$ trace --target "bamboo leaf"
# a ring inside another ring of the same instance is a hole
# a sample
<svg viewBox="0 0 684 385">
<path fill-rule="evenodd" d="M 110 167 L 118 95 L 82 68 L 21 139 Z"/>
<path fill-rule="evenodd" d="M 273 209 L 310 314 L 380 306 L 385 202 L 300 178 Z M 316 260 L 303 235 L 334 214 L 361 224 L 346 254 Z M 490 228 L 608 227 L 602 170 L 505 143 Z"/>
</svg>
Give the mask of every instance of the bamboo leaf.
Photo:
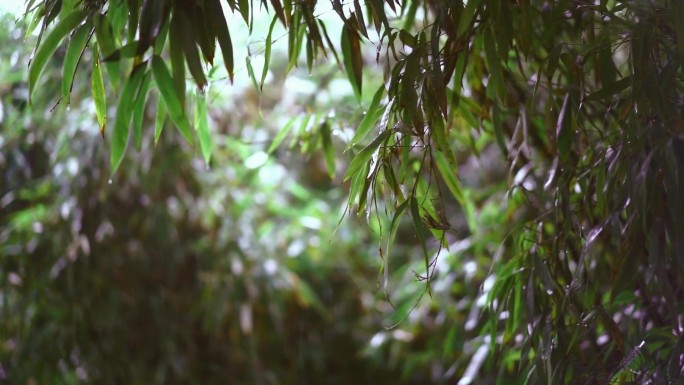
<svg viewBox="0 0 684 385">
<path fill-rule="evenodd" d="M 268 73 L 271 55 L 272 37 L 272 33 L 275 25 L 279 17 L 274 16 L 270 25 L 269 28 L 265 43 L 264 64 L 262 72 L 259 90 L 263 92 L 263 87 L 265 79 Z"/>
<path fill-rule="evenodd" d="M 432 152 L 433 157 L 438 170 L 448 188 L 459 203 L 463 205 L 465 202 L 465 197 L 461 183 L 458 177 L 458 166 L 450 162 L 447 156 L 438 149 Z"/>
<path fill-rule="evenodd" d="M 163 97 L 160 95 L 158 99 L 158 105 L 156 114 L 155 125 L 154 140 L 155 146 L 158 142 L 164 126 L 166 115 L 166 105 L 164 102 Z"/>
<path fill-rule="evenodd" d="M 140 152 L 142 140 L 142 131 L 147 95 L 152 77 L 150 72 L 146 71 L 139 90 L 135 99 L 133 110 L 133 117 L 134 139 L 135 145 L 137 150 Z"/>
<path fill-rule="evenodd" d="M 571 126 L 571 113 L 569 105 L 570 105 L 570 95 L 568 92 L 564 98 L 563 104 L 559 113 L 556 128 L 557 147 L 560 163 L 564 164 L 568 159 L 572 144 L 573 136 Z"/>
<path fill-rule="evenodd" d="M 357 128 L 354 136 L 350 142 L 350 147 L 357 144 L 371 132 L 379 118 L 381 117 L 385 109 L 379 105 L 385 92 L 385 88 L 382 84 L 375 93 L 367 112 Z"/>
<path fill-rule="evenodd" d="M 247 71 L 249 76 L 252 81 L 255 90 L 259 90 L 259 88 L 255 75 L 253 67 L 251 63 L 251 59 L 248 55 L 245 59 Z"/>
<path fill-rule="evenodd" d="M 496 51 L 495 41 L 490 29 L 486 28 L 484 34 L 484 40 L 485 54 L 490 74 L 489 81 L 492 82 L 498 98 L 501 100 L 506 97 L 506 89 L 502 69 L 499 58 Z"/>
<path fill-rule="evenodd" d="M 96 111 L 97 118 L 101 133 L 104 139 L 107 115 L 106 102 L 106 98 L 103 79 L 101 69 L 99 58 L 99 51 L 98 44 L 96 44 L 94 50 L 93 65 L 91 77 L 91 88 Z"/>
<path fill-rule="evenodd" d="M 186 84 L 185 75 L 185 60 L 183 54 L 183 39 L 182 35 L 184 32 L 175 17 L 171 21 L 169 33 L 169 52 L 172 71 L 172 77 L 175 90 L 182 107 L 185 103 Z"/>
<path fill-rule="evenodd" d="M 457 36 L 462 37 L 465 33 L 474 28 L 473 20 L 479 6 L 482 2 L 482 0 L 469 0 L 466 5 L 461 15 L 458 23 Z"/>
<path fill-rule="evenodd" d="M 29 69 L 29 99 L 30 101 L 40 76 L 47 62 L 53 55 L 59 45 L 66 36 L 83 22 L 87 16 L 87 12 L 82 10 L 76 10 L 71 13 L 59 21 L 59 22 L 44 40 L 37 50 L 31 62 Z"/>
<path fill-rule="evenodd" d="M 327 167 L 328 175 L 332 178 L 334 178 L 335 172 L 335 157 L 334 148 L 332 144 L 331 130 L 328 121 L 324 120 L 320 127 L 321 140 L 325 161 Z"/>
<path fill-rule="evenodd" d="M 226 67 L 231 83 L 233 82 L 234 67 L 233 52 L 233 47 L 229 31 L 220 0 L 207 0 L 206 4 L 209 9 L 207 14 L 211 22 L 219 44 L 220 45 L 225 67 Z"/>
<path fill-rule="evenodd" d="M 212 153 L 212 139 L 209 130 L 206 106 L 206 94 L 198 94 L 195 113 L 195 125 L 197 128 L 201 151 L 205 162 L 207 166 L 209 166 Z"/>
<path fill-rule="evenodd" d="M 110 152 L 110 157 L 111 173 L 114 174 L 119 167 L 123 159 L 126 150 L 128 139 L 130 122 L 131 122 L 133 106 L 137 92 L 140 86 L 146 71 L 145 70 L 146 65 L 139 65 L 133 69 L 131 75 L 127 78 L 123 88 L 116 114 Z"/>
<path fill-rule="evenodd" d="M 411 216 L 419 241 L 423 254 L 426 271 L 426 277 L 429 288 L 430 265 L 425 236 L 425 229 L 423 224 L 418 201 L 416 197 L 412 196 L 410 199 L 410 204 Z"/>
<path fill-rule="evenodd" d="M 90 23 L 86 23 L 76 29 L 72 36 L 66 53 L 62 67 L 63 68 L 62 85 L 62 95 L 69 105 L 69 98 L 78 64 L 79 63 L 90 35 L 92 31 Z"/>
<path fill-rule="evenodd" d="M 361 100 L 363 59 L 361 55 L 360 40 L 357 32 L 348 26 L 345 26 L 342 32 L 341 39 L 342 53 L 346 71 L 355 94 L 358 100 Z"/>
<path fill-rule="evenodd" d="M 390 130 L 385 130 L 367 146 L 358 153 L 350 163 L 343 179 L 345 181 L 355 176 L 367 165 L 368 165 L 373 155 L 384 141 L 388 138 L 392 131 Z"/>
<path fill-rule="evenodd" d="M 200 58 L 200 53 L 196 44 L 197 34 L 195 29 L 191 20 L 187 20 L 190 15 L 183 13 L 174 13 L 174 19 L 177 19 L 178 26 L 180 27 L 181 45 L 189 71 L 194 79 L 197 86 L 202 90 L 206 87 L 207 81 L 205 76 L 202 62 Z"/>
<path fill-rule="evenodd" d="M 193 144 L 192 134 L 189 123 L 179 96 L 174 86 L 173 81 L 169 72 L 162 58 L 156 55 L 152 57 L 152 72 L 168 111 L 170 118 L 178 128 L 188 143 Z"/>
<path fill-rule="evenodd" d="M 140 42 L 138 54 L 141 55 L 155 42 L 155 40 L 160 34 L 162 27 L 168 15 L 164 11 L 165 0 L 143 0 L 143 2 L 140 19 L 140 27 L 139 36 Z"/>
<path fill-rule="evenodd" d="M 267 151 L 270 154 L 274 152 L 282 143 L 287 136 L 291 129 L 293 127 L 297 117 L 292 117 L 279 131 L 271 143 Z"/>
</svg>

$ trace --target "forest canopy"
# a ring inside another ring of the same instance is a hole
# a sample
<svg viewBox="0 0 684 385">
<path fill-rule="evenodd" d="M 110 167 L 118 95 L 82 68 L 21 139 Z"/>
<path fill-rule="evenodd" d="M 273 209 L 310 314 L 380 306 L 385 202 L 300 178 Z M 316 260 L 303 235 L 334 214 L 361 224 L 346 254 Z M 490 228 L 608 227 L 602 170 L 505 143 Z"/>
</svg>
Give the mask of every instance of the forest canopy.
<svg viewBox="0 0 684 385">
<path fill-rule="evenodd" d="M 363 215 L 378 236 L 381 291 L 390 286 L 393 251 L 406 219 L 419 247 L 411 257 L 419 265 L 413 277 L 423 283 L 425 296 L 432 297 L 437 282 L 451 271 L 440 271 L 440 259 L 462 246 L 487 272 L 467 301 L 474 320 L 467 328 L 478 336 L 479 345 L 464 349 L 452 374 L 466 383 L 484 366 L 497 381 L 514 378 L 521 383 L 673 383 L 682 376 L 684 317 L 684 202 L 684 3 L 676 1 L 479 0 L 457 1 L 342 1 L 152 0 L 29 0 L 26 10 L 27 34 L 38 33 L 28 73 L 28 91 L 31 101 L 41 93 L 42 75 L 59 49 L 64 49 L 59 104 L 67 104 L 80 72 L 87 74 L 97 122 L 109 154 L 108 175 L 124 172 L 132 149 L 153 151 L 168 118 L 185 142 L 199 151 L 208 165 L 218 144 L 208 113 L 211 82 L 233 83 L 238 73 L 249 76 L 258 95 L 268 89 L 274 45 L 287 45 L 286 74 L 331 63 L 346 75 L 354 96 L 344 103 L 361 104 L 366 114 L 353 117 L 310 111 L 307 118 L 295 117 L 270 139 L 266 153 L 274 154 L 288 138 L 301 143 L 303 153 L 320 155 L 330 179 L 347 187 L 346 213 Z M 262 45 L 245 58 L 236 56 L 235 30 L 255 31 L 255 15 L 265 11 L 271 20 Z M 472 161 L 495 170 L 484 179 L 472 171 Z M 147 105 L 155 108 L 155 124 L 144 124 Z M 335 132 L 352 125 L 353 135 L 340 141 Z M 145 130 L 153 130 L 154 142 L 144 141 Z M 342 172 L 335 165 L 352 155 Z M 258 68 L 251 64 L 257 56 L 264 63 Z"/>
</svg>

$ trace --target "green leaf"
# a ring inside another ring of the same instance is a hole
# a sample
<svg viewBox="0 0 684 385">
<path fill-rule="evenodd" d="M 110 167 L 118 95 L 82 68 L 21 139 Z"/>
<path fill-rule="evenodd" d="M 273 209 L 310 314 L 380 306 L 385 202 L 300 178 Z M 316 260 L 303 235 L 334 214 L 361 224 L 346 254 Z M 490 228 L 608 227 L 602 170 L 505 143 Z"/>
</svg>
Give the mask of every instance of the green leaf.
<svg viewBox="0 0 684 385">
<path fill-rule="evenodd" d="M 170 118 L 178 128 L 183 136 L 191 145 L 193 144 L 192 133 L 188 119 L 186 115 L 180 98 L 176 91 L 170 74 L 162 58 L 156 55 L 152 56 L 152 71 L 155 81 L 158 86 L 163 99 L 167 107 Z"/>
<path fill-rule="evenodd" d="M 188 68 L 191 74 L 200 90 L 202 90 L 206 87 L 207 81 L 204 72 L 204 68 L 200 56 L 196 41 L 197 39 L 197 35 L 193 21 L 188 19 L 191 15 L 183 13 L 174 13 L 173 20 L 177 23 L 180 30 L 181 44 Z"/>
<path fill-rule="evenodd" d="M 367 146 L 358 153 L 350 163 L 343 179 L 345 181 L 355 176 L 368 165 L 373 155 L 378 149 L 383 142 L 387 139 L 392 132 L 391 130 L 385 130 Z"/>
<path fill-rule="evenodd" d="M 495 41 L 490 29 L 488 27 L 484 32 L 484 42 L 485 54 L 490 74 L 489 81 L 493 83 L 494 88 L 499 99 L 502 100 L 506 95 L 506 89 L 502 69 L 499 58 L 496 51 Z"/>
<path fill-rule="evenodd" d="M 341 35 L 341 44 L 344 64 L 346 71 L 355 94 L 358 100 L 361 100 L 362 84 L 363 59 L 361 53 L 360 40 L 357 32 L 348 26 L 345 26 Z"/>
<path fill-rule="evenodd" d="M 101 133 L 104 139 L 107 115 L 106 102 L 106 98 L 99 57 L 99 53 L 98 44 L 95 44 L 94 51 L 93 65 L 91 77 L 91 88 L 96 111 L 97 118 Z"/>
<path fill-rule="evenodd" d="M 157 144 L 164 126 L 166 115 L 166 105 L 164 102 L 163 97 L 160 96 L 158 100 L 158 105 L 155 122 L 154 143 Z"/>
<path fill-rule="evenodd" d="M 375 93 L 367 112 L 357 128 L 355 134 L 350 143 L 350 147 L 357 144 L 371 132 L 379 118 L 383 115 L 384 109 L 379 105 L 385 92 L 385 88 L 382 84 Z"/>
<path fill-rule="evenodd" d="M 114 174 L 119 167 L 123 159 L 126 150 L 128 139 L 130 122 L 131 122 L 133 106 L 135 98 L 145 75 L 145 63 L 134 68 L 131 74 L 125 81 L 116 114 L 111 145 L 110 156 L 111 173 Z"/>
<path fill-rule="evenodd" d="M 139 32 L 140 42 L 138 54 L 143 54 L 155 41 L 160 34 L 163 25 L 168 16 L 168 12 L 164 12 L 165 4 L 165 0 L 143 0 L 140 21 L 140 27 Z"/>
<path fill-rule="evenodd" d="M 76 71 L 81 58 L 92 31 L 90 23 L 86 23 L 76 29 L 72 36 L 62 65 L 63 69 L 62 84 L 62 95 L 69 105 L 69 98 Z"/>
<path fill-rule="evenodd" d="M 248 55 L 245 59 L 247 71 L 249 76 L 252 81 L 255 90 L 259 90 L 259 88 L 255 75 L 253 67 L 251 63 L 251 59 Z"/>
<path fill-rule="evenodd" d="M 278 19 L 277 15 L 274 16 L 269 28 L 265 43 L 264 64 L 262 72 L 259 90 L 263 92 L 263 87 L 265 79 L 267 75 L 269 67 L 271 55 L 272 37 L 272 33 L 275 25 Z"/>
<path fill-rule="evenodd" d="M 328 174 L 332 179 L 335 174 L 335 157 L 334 148 L 332 144 L 331 130 L 328 121 L 324 120 L 320 127 L 321 139 L 322 145 L 325 161 L 327 168 Z"/>
<path fill-rule="evenodd" d="M 297 117 L 293 117 L 289 119 L 289 120 L 277 134 L 270 145 L 267 151 L 270 154 L 274 152 L 282 143 L 287 136 L 296 121 Z"/>
<path fill-rule="evenodd" d="M 145 74 L 139 90 L 135 99 L 133 110 L 134 141 L 137 150 L 140 151 L 142 139 L 142 129 L 144 118 L 145 107 L 150 83 L 152 78 L 151 74 L 148 70 Z"/>
<path fill-rule="evenodd" d="M 418 201 L 416 196 L 410 197 L 410 202 L 411 216 L 421 247 L 423 254 L 426 271 L 426 276 L 429 288 L 429 277 L 430 273 L 429 268 L 430 268 L 429 257 L 426 243 L 425 234 L 425 229 L 423 224 Z"/>
<path fill-rule="evenodd" d="M 450 162 L 447 156 L 438 149 L 436 149 L 432 154 L 438 170 L 448 188 L 459 203 L 463 205 L 465 202 L 465 197 L 461 183 L 458 177 L 458 166 Z"/>
<path fill-rule="evenodd" d="M 175 90 L 182 107 L 185 103 L 186 84 L 185 73 L 185 61 L 183 53 L 183 39 L 182 35 L 184 32 L 174 16 L 171 22 L 169 33 L 169 52 L 172 71 L 172 77 Z"/>
<path fill-rule="evenodd" d="M 468 0 L 465 8 L 461 14 L 458 24 L 457 35 L 458 37 L 462 37 L 465 33 L 475 27 L 473 20 L 479 6 L 482 2 L 482 0 Z"/>
<path fill-rule="evenodd" d="M 208 166 L 210 162 L 212 151 L 212 142 L 211 135 L 209 131 L 206 107 L 206 94 L 198 94 L 195 113 L 195 125 L 197 128 L 201 151 L 206 164 Z"/>
<path fill-rule="evenodd" d="M 49 58 L 52 57 L 57 48 L 64 38 L 84 21 L 88 14 L 85 10 L 75 10 L 62 19 L 58 23 L 38 48 L 30 64 L 29 73 L 29 99 L 30 101 L 40 76 Z"/>
<path fill-rule="evenodd" d="M 224 64 L 228 72 L 231 83 L 233 82 L 234 66 L 232 42 L 229 31 L 220 0 L 206 0 L 206 6 L 210 9 L 207 13 L 214 30 L 216 37 L 221 48 Z"/>
<path fill-rule="evenodd" d="M 571 126 L 571 113 L 569 105 L 570 105 L 570 94 L 566 93 L 562 106 L 558 116 L 556 130 L 557 146 L 560 163 L 565 164 L 569 157 L 573 139 L 573 134 Z"/>
<path fill-rule="evenodd" d="M 396 209 L 391 222 L 388 235 L 387 244 L 387 252 L 385 258 L 383 269 L 384 273 L 384 283 L 387 284 L 389 277 L 389 259 L 391 255 L 391 251 L 396 235 L 399 226 L 399 220 L 409 204 L 410 200 L 404 200 Z"/>
</svg>

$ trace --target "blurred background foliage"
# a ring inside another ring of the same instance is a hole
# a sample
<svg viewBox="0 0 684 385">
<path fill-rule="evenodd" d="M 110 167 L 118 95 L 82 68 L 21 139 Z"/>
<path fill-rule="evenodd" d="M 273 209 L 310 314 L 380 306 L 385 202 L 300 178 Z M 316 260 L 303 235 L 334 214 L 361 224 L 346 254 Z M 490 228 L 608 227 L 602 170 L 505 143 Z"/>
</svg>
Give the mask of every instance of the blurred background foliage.
<svg viewBox="0 0 684 385">
<path fill-rule="evenodd" d="M 272 23 L 245 1 L 229 1 L 234 58 L 247 60 L 205 68 L 223 28 L 193 29 L 193 40 L 170 27 L 169 48 L 180 43 L 185 52 L 162 51 L 167 37 L 150 22 L 190 23 L 218 2 L 144 2 L 161 5 L 137 20 L 140 1 L 48 1 L 37 3 L 30 22 L 55 36 L 32 67 L 33 104 L 27 107 L 26 63 L 36 38 L 10 22 L 3 36 L 3 85 L 1 227 L 3 342 L 0 359 L 2 377 L 17 383 L 86 382 L 196 383 L 504 383 L 677 383 L 684 372 L 684 229 L 681 225 L 684 159 L 682 100 L 684 61 L 684 7 L 678 1 L 483 1 L 369 1 L 314 9 L 311 2 L 286 2 L 288 22 L 273 0 Z M 59 99 L 61 70 L 79 54 L 59 43 L 74 29 L 67 46 L 77 46 L 84 32 L 108 22 L 114 26 L 96 31 L 97 44 L 126 59 L 106 62 L 108 101 L 120 99 L 104 116 L 122 118 L 102 139 L 94 122 L 98 105 L 87 96 L 93 50 L 84 49 L 69 108 Z M 184 101 L 199 143 L 191 148 L 174 129 L 166 129 L 157 112 L 158 90 L 165 86 Z M 152 92 L 138 92 L 133 111 L 123 93 L 154 72 Z M 337 46 L 343 64 L 317 54 Z M 170 61 L 174 77 L 157 76 L 163 60 Z M 55 28 L 38 25 L 42 19 L 59 20 Z M 322 39 L 324 18 L 333 39 Z M 232 28 L 242 18 L 246 28 Z M 338 67 L 348 68 L 348 82 Z"/>
<path fill-rule="evenodd" d="M 208 168 L 196 151 L 184 145 L 175 130 L 166 130 L 154 148 L 152 130 L 144 130 L 142 151 L 130 151 L 123 167 L 110 180 L 107 146 L 98 129 L 86 71 L 78 74 L 68 108 L 57 102 L 64 50 L 58 50 L 44 75 L 47 81 L 29 107 L 25 71 L 35 35 L 24 36 L 22 22 L 4 14 L 0 30 L 0 64 L 2 103 L 0 146 L 0 382 L 19 384 L 89 383 L 108 384 L 263 384 L 442 383 L 460 377 L 476 349 L 477 301 L 487 265 L 484 250 L 468 258 L 463 252 L 474 247 L 468 239 L 439 254 L 443 272 L 433 280 L 432 299 L 418 302 L 426 286 L 416 277 L 423 267 L 414 257 L 421 249 L 409 223 L 400 226 L 387 287 L 379 287 L 378 231 L 369 231 L 363 218 L 340 221 L 346 205 L 346 191 L 340 182 L 345 156 L 336 159 L 336 179 L 331 179 L 318 143 L 319 139 L 304 121 L 321 122 L 334 115 L 352 120 L 362 117 L 362 107 L 345 99 L 353 97 L 351 87 L 327 66 L 271 80 L 269 91 L 259 98 L 249 83 L 208 89 L 210 122 L 214 135 L 213 167 Z M 274 133 L 291 119 L 296 130 L 278 150 L 267 152 Z M 340 119 L 332 123 L 339 155 L 349 132 Z M 145 126 L 155 125 L 154 105 L 145 114 Z M 90 69 L 92 57 L 85 55 L 80 66 Z"/>
</svg>

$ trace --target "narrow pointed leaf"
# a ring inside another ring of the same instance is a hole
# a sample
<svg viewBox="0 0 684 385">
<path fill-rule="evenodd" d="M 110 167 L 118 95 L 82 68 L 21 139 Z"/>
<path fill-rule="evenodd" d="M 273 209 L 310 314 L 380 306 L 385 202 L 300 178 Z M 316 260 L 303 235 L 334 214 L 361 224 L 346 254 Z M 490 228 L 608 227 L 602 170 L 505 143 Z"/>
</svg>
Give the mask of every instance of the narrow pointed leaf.
<svg viewBox="0 0 684 385">
<path fill-rule="evenodd" d="M 97 118 L 101 133 L 104 139 L 107 114 L 106 103 L 106 98 L 100 62 L 99 59 L 99 52 L 98 45 L 95 45 L 94 52 L 93 65 L 91 77 L 91 87 Z"/>
<path fill-rule="evenodd" d="M 272 153 L 280 146 L 291 130 L 296 120 L 296 117 L 292 117 L 278 132 L 273 140 L 270 145 L 267 151 L 270 155 Z"/>
<path fill-rule="evenodd" d="M 321 125 L 320 129 L 322 146 L 326 165 L 327 167 L 328 174 L 332 179 L 335 174 L 335 157 L 334 148 L 332 142 L 331 131 L 329 123 L 326 119 Z"/>
<path fill-rule="evenodd" d="M 164 126 L 166 115 L 166 105 L 161 94 L 158 99 L 158 105 L 156 114 L 155 125 L 154 140 L 155 146 L 158 142 Z"/>
<path fill-rule="evenodd" d="M 382 84 L 376 92 L 364 117 L 357 128 L 355 134 L 350 143 L 350 147 L 357 144 L 371 132 L 378 120 L 382 115 L 385 109 L 379 104 L 385 92 L 385 88 Z"/>
<path fill-rule="evenodd" d="M 134 68 L 131 74 L 127 79 L 124 85 L 117 110 L 114 124 L 113 135 L 110 150 L 110 157 L 111 173 L 114 174 L 119 167 L 123 159 L 126 150 L 133 107 L 136 95 L 143 79 L 145 72 L 144 64 Z"/>
<path fill-rule="evenodd" d="M 207 167 L 210 162 L 212 151 L 212 142 L 211 135 L 209 131 L 206 103 L 206 94 L 198 94 L 195 113 L 195 126 L 197 129 L 200 145 L 200 149 Z"/>
<path fill-rule="evenodd" d="M 62 91 L 62 95 L 69 105 L 69 97 L 76 71 L 91 32 L 91 27 L 90 22 L 77 28 L 72 36 L 63 62 Z"/>
<path fill-rule="evenodd" d="M 82 10 L 76 10 L 71 13 L 59 21 L 59 22 L 44 40 L 38 48 L 31 62 L 29 70 L 29 99 L 30 101 L 40 76 L 47 62 L 53 55 L 59 45 L 66 36 L 83 22 L 87 16 L 87 12 Z"/>
<path fill-rule="evenodd" d="M 265 79 L 268 73 L 271 55 L 272 35 L 273 30 L 278 18 L 277 16 L 274 16 L 270 25 L 268 33 L 266 39 L 265 43 L 264 64 L 261 76 L 260 85 L 259 89 L 263 92 L 263 87 Z"/>
<path fill-rule="evenodd" d="M 190 125 L 179 96 L 174 86 L 173 81 L 169 72 L 162 58 L 155 55 L 152 59 L 152 71 L 155 81 L 158 86 L 163 99 L 167 107 L 168 113 L 171 119 L 178 128 L 185 139 L 191 144 L 194 142 Z"/>
<path fill-rule="evenodd" d="M 145 74 L 139 90 L 135 99 L 133 110 L 134 141 L 137 150 L 140 151 L 142 139 L 142 128 L 143 126 L 145 109 L 148 91 L 151 80 L 151 74 L 148 70 Z"/>
<path fill-rule="evenodd" d="M 423 254 L 426 271 L 426 277 L 430 278 L 429 277 L 429 269 L 430 265 L 425 236 L 425 230 L 420 212 L 419 204 L 417 198 L 414 196 L 410 198 L 410 204 L 411 216 L 421 247 Z M 429 284 L 429 278 L 428 280 L 428 286 Z"/>
<path fill-rule="evenodd" d="M 378 149 L 383 142 L 388 138 L 392 131 L 390 130 L 385 130 L 377 137 L 367 146 L 358 153 L 350 163 L 346 172 L 343 179 L 345 181 L 353 177 L 369 163 L 373 155 Z"/>
<path fill-rule="evenodd" d="M 358 100 L 361 100 L 362 84 L 362 79 L 363 59 L 361 55 L 360 40 L 357 32 L 348 26 L 345 26 L 342 32 L 341 39 L 342 53 L 346 71 L 355 94 Z"/>
<path fill-rule="evenodd" d="M 232 42 L 227 24 L 220 1 L 221 0 L 207 0 L 206 5 L 209 10 L 207 14 L 213 27 L 217 39 L 220 46 L 225 67 L 226 67 L 231 83 L 233 82 L 234 64 Z"/>
</svg>

